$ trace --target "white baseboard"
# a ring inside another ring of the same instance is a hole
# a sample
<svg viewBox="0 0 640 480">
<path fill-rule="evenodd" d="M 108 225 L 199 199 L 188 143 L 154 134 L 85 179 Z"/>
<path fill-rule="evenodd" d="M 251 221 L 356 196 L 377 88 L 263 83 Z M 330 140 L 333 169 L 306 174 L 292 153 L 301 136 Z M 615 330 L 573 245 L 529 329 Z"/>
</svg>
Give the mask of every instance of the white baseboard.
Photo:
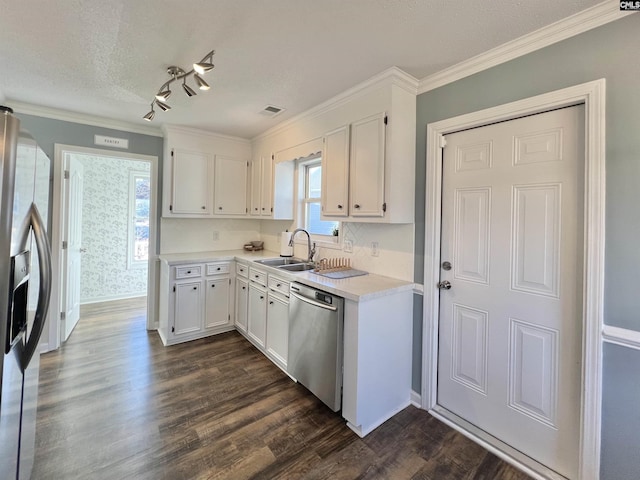
<svg viewBox="0 0 640 480">
<path fill-rule="evenodd" d="M 111 295 L 98 297 L 94 297 L 86 299 L 82 299 L 80 303 L 81 305 L 97 303 L 120 300 L 143 297 L 147 296 L 147 291 L 131 293 L 116 295 Z"/>
<path fill-rule="evenodd" d="M 412 390 L 410 394 L 410 403 L 416 407 L 418 408 L 422 408 L 422 403 L 420 394 Z"/>
</svg>

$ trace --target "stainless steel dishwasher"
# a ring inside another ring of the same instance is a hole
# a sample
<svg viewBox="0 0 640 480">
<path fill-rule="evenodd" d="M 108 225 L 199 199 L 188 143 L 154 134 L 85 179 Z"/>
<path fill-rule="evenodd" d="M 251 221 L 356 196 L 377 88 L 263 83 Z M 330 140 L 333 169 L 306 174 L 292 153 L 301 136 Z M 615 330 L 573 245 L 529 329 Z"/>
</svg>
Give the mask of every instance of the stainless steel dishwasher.
<svg viewBox="0 0 640 480">
<path fill-rule="evenodd" d="M 335 412 L 341 409 L 343 349 L 343 329 L 344 299 L 340 297 L 294 282 L 290 287 L 289 322 L 288 355 L 288 372 Z"/>
</svg>

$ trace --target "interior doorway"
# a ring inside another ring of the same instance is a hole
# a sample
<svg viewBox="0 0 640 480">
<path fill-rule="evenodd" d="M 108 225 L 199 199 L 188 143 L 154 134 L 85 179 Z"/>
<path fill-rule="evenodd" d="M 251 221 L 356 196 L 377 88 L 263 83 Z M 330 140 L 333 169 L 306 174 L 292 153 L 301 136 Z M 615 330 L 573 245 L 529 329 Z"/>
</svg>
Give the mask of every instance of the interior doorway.
<svg viewBox="0 0 640 480">
<path fill-rule="evenodd" d="M 56 349 L 68 339 L 79 320 L 80 306 L 146 296 L 148 304 L 153 304 L 155 288 L 154 260 L 156 251 L 156 215 L 157 157 L 72 146 L 56 145 L 54 165 L 52 251 L 54 274 L 59 280 L 56 291 L 52 292 L 52 307 L 50 311 L 48 350 Z"/>
</svg>

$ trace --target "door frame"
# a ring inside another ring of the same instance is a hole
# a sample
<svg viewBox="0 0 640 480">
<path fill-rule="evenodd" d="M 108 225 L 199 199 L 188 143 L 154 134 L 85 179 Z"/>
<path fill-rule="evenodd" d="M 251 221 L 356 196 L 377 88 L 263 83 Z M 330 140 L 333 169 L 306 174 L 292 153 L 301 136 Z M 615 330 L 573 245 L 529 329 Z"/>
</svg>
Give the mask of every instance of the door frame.
<svg viewBox="0 0 640 480">
<path fill-rule="evenodd" d="M 550 478 L 552 472 L 487 435 L 451 414 L 437 404 L 438 339 L 439 317 L 439 291 L 436 287 L 440 277 L 440 266 L 442 190 L 442 148 L 444 144 L 444 135 L 458 131 L 574 105 L 585 104 L 585 155 L 584 242 L 582 367 L 580 416 L 579 479 L 598 479 L 600 468 L 602 343 L 604 288 L 605 202 L 605 97 L 606 83 L 604 78 L 594 81 L 428 124 L 426 138 L 426 193 L 425 216 L 424 279 L 421 407 L 505 460 L 522 469 L 535 478 Z"/>
<path fill-rule="evenodd" d="M 150 166 L 151 196 L 150 202 L 149 249 L 149 254 L 147 276 L 147 329 L 155 329 L 154 323 L 156 299 L 157 239 L 158 220 L 157 215 L 158 183 L 158 157 L 132 153 L 61 144 L 54 144 L 53 173 L 53 185 L 51 240 L 53 281 L 48 320 L 48 342 L 41 347 L 41 352 L 58 349 L 61 345 L 61 321 L 60 317 L 63 289 L 62 251 L 63 231 L 64 179 L 63 170 L 65 153 L 73 153 L 148 162 Z"/>
</svg>

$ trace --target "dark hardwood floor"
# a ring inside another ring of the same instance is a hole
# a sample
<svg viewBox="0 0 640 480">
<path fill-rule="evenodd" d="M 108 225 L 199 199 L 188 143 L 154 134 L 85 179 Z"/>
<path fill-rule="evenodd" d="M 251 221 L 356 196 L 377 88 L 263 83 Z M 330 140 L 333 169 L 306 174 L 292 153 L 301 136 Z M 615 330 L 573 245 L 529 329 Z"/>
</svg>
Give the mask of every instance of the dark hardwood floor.
<svg viewBox="0 0 640 480">
<path fill-rule="evenodd" d="M 82 309 L 81 320 L 69 340 L 60 350 L 42 355 L 41 366 L 34 479 L 393 479 L 504 479 L 517 480 L 529 478 L 424 412 L 410 406 L 363 439 L 349 430 L 340 416 L 330 411 L 303 387 L 294 383 L 236 331 L 167 348 L 163 347 L 156 332 L 146 332 L 144 298 L 93 305 Z"/>
</svg>

